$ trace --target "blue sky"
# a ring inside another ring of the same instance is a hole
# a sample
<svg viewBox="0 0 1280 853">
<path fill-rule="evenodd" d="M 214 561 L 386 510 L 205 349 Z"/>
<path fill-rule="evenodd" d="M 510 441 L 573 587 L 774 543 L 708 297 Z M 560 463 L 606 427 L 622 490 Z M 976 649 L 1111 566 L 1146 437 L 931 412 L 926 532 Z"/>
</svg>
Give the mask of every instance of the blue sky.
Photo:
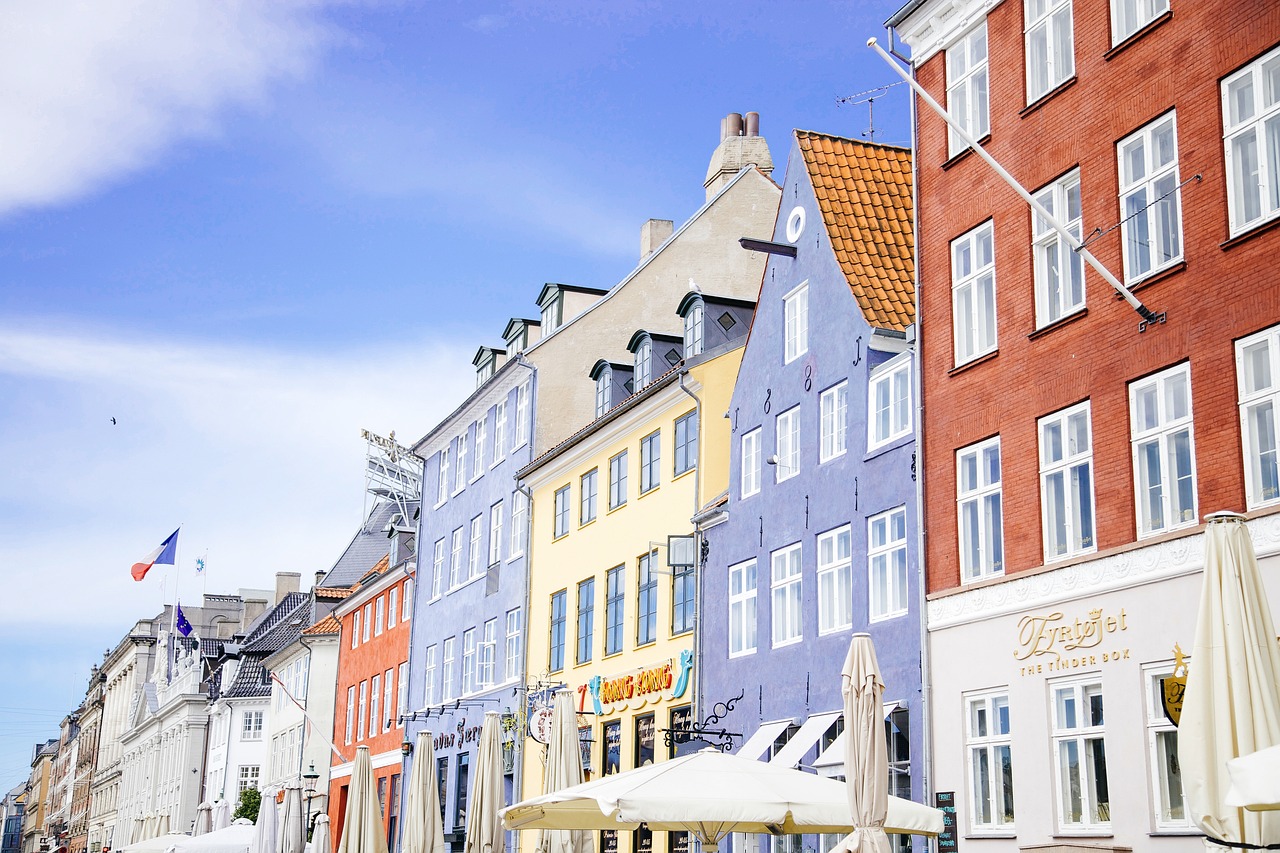
<svg viewBox="0 0 1280 853">
<path fill-rule="evenodd" d="M 388 2 L 149 0 L 70 4 L 17 0 L 0 13 L 0 305 L 0 692 L 0 790 L 24 777 L 31 750 L 83 696 L 89 667 L 137 620 L 157 613 L 174 577 L 130 581 L 127 568 L 181 523 L 179 585 L 184 597 L 270 585 L 275 571 L 300 571 L 306 579 L 332 564 L 363 513 L 361 427 L 410 439 L 422 435 L 469 391 L 474 348 L 498 340 L 509 316 L 535 316 L 534 297 L 547 280 L 610 287 L 635 265 L 640 226 L 648 217 L 684 220 L 702 203 L 705 170 L 725 113 L 757 110 L 781 174 L 793 126 L 856 137 L 867 129 L 867 106 L 838 106 L 835 100 L 897 79 L 866 46 L 898 2 Z M 908 141 L 907 93 L 897 85 L 874 105 L 879 141 Z M 207 553 L 209 574 L 197 580 L 192 565 Z"/>
</svg>

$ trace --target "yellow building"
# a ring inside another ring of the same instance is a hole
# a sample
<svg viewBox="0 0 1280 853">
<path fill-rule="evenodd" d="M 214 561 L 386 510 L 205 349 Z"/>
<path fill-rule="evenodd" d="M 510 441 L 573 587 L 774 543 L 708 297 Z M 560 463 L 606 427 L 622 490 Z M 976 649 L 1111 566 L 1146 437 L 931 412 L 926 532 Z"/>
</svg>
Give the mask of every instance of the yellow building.
<svg viewBox="0 0 1280 853">
<path fill-rule="evenodd" d="M 730 423 L 725 417 L 742 353 L 742 337 L 692 358 L 646 384 L 640 364 L 645 345 L 658 350 L 667 338 L 639 332 L 636 366 L 599 362 L 590 375 L 597 382 L 600 417 L 533 461 L 517 475 L 532 493 L 532 544 L 527 662 L 532 734 L 524 745 L 523 798 L 541 794 L 546 750 L 536 737 L 541 708 L 550 708 L 550 694 L 559 688 L 573 691 L 589 779 L 674 757 L 677 744 L 665 734 L 690 722 L 695 691 L 696 545 L 692 516 L 727 488 Z M 597 840 L 599 853 L 683 853 L 689 849 L 686 833 L 602 832 Z M 532 849 L 537 833 L 522 833 L 521 849 Z"/>
</svg>

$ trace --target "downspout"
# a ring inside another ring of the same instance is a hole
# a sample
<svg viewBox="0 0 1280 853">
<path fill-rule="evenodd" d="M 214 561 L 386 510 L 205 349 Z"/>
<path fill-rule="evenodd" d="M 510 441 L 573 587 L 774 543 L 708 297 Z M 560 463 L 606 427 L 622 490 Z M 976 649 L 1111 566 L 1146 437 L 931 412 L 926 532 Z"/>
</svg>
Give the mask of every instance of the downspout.
<svg viewBox="0 0 1280 853">
<path fill-rule="evenodd" d="M 700 569 L 703 535 L 701 522 L 697 520 L 702 508 L 700 480 L 701 472 L 701 458 L 695 460 L 695 493 L 694 497 L 695 541 L 695 604 L 693 615 L 694 664 L 692 682 L 692 704 L 696 713 L 700 708 L 700 682 L 702 666 L 702 633 L 700 629 L 700 616 L 702 601 L 702 577 L 703 573 Z M 692 398 L 695 403 L 695 421 L 699 427 L 700 438 L 698 452 L 700 458 L 705 442 L 701 441 L 702 409 L 702 400 L 684 384 L 688 369 L 686 364 L 678 375 L 679 389 Z"/>
<path fill-rule="evenodd" d="M 314 650 L 306 641 L 304 635 L 300 633 L 299 642 L 307 651 L 308 656 L 307 677 L 307 694 L 299 703 L 303 706 L 304 718 L 303 727 L 305 736 L 308 718 L 306 715 L 311 687 L 311 675 L 310 671 L 311 665 L 314 660 Z M 305 759 L 305 752 L 306 742 L 304 739 L 299 754 L 297 772 L 297 781 L 301 783 L 301 774 Z M 382 724 L 379 720 L 379 729 Z M 314 592 L 313 594 L 313 605 L 314 603 Z"/>
<path fill-rule="evenodd" d="M 919 603 L 919 637 L 921 680 L 921 717 L 920 762 L 921 790 L 926 805 L 931 801 L 934 784 L 931 773 L 933 748 L 931 662 L 927 610 L 927 594 L 924 466 L 922 432 L 924 421 L 924 404 L 922 391 L 920 290 L 921 286 L 921 266 L 919 258 L 919 167 L 915 141 L 918 122 L 916 98 L 910 98 L 911 127 L 913 131 L 911 168 L 912 172 L 913 245 L 916 249 L 913 278 L 914 296 L 915 339 L 911 343 L 913 363 L 912 380 L 916 404 L 916 472 L 915 485 L 917 513 L 917 599 Z M 914 73 L 914 65 L 893 48 L 894 29 L 888 30 L 892 55 L 904 60 Z"/>
<path fill-rule="evenodd" d="M 527 628 L 529 623 L 531 602 L 531 578 L 533 539 L 533 508 L 532 492 L 521 480 L 515 479 L 516 489 L 526 496 L 524 597 L 523 622 L 522 631 L 525 635 L 525 640 L 521 645 L 521 670 L 525 671 L 528 651 Z M 524 738 L 517 731 L 513 744 L 513 786 L 512 795 L 513 803 L 523 800 L 523 764 Z M 535 402 L 533 396 L 536 389 L 531 381 L 528 415 L 530 423 L 527 445 L 530 463 L 534 458 L 534 447 L 535 427 L 537 422 Z M 515 354 L 516 364 L 528 370 L 531 377 L 536 377 L 536 368 L 525 357 L 523 351 Z"/>
</svg>

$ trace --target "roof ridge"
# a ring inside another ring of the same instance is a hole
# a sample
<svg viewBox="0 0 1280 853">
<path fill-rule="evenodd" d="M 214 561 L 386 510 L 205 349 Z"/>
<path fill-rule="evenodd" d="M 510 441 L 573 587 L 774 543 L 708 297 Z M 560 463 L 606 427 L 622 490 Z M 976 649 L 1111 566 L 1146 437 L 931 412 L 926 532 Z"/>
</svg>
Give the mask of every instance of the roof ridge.
<svg viewBox="0 0 1280 853">
<path fill-rule="evenodd" d="M 869 147 L 881 148 L 910 153 L 912 149 L 908 146 L 849 137 L 828 133 L 797 128 L 793 131 L 797 137 L 803 135 L 843 141 Z"/>
</svg>

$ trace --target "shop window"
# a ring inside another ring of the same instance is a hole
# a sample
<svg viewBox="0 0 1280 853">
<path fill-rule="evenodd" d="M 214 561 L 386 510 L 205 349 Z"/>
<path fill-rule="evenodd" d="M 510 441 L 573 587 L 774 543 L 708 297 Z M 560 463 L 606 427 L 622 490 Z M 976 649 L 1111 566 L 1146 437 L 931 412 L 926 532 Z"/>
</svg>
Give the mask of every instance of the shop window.
<svg viewBox="0 0 1280 853">
<path fill-rule="evenodd" d="M 1104 732 L 1105 725 L 1102 685 L 1096 678 L 1052 686 L 1053 749 L 1060 827 L 1064 830 L 1095 830 L 1109 827 L 1111 818 Z"/>
<path fill-rule="evenodd" d="M 1013 831 L 1014 807 L 1009 705 L 1007 692 L 998 692 L 967 697 L 965 701 L 969 788 L 972 827 L 975 833 L 990 830 Z"/>
<path fill-rule="evenodd" d="M 635 740 L 634 767 L 638 768 L 653 763 L 655 756 L 655 743 L 656 725 L 654 713 L 635 717 Z"/>
<path fill-rule="evenodd" d="M 620 772 L 621 768 L 621 721 L 615 720 L 602 724 L 603 754 L 604 758 L 603 767 L 603 775 L 607 776 Z"/>
<path fill-rule="evenodd" d="M 1186 804 L 1178 752 L 1178 730 L 1164 712 L 1163 693 L 1163 679 L 1173 675 L 1174 667 L 1169 662 L 1144 667 L 1143 676 L 1145 682 L 1148 752 L 1151 769 L 1152 796 L 1157 831 L 1186 831 L 1193 828 Z"/>
<path fill-rule="evenodd" d="M 457 775 L 455 781 L 454 824 L 455 830 L 462 831 L 466 826 L 469 791 L 469 752 L 459 752 L 458 757 Z"/>
</svg>

